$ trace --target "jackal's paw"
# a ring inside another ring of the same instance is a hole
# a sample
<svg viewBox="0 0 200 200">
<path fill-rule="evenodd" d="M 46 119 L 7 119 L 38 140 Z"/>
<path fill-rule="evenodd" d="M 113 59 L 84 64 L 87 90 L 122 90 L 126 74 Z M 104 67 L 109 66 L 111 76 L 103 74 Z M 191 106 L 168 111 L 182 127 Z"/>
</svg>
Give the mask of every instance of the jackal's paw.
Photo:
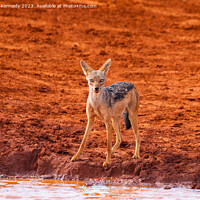
<svg viewBox="0 0 200 200">
<path fill-rule="evenodd" d="M 76 155 L 75 155 L 71 158 L 71 162 L 75 161 L 80 159 L 80 156 Z"/>
<path fill-rule="evenodd" d="M 107 161 L 106 160 L 103 164 L 103 167 L 105 167 L 109 165 L 111 163 Z"/>
<path fill-rule="evenodd" d="M 135 154 L 133 157 L 135 159 L 139 159 L 140 157 L 140 156 Z"/>
</svg>

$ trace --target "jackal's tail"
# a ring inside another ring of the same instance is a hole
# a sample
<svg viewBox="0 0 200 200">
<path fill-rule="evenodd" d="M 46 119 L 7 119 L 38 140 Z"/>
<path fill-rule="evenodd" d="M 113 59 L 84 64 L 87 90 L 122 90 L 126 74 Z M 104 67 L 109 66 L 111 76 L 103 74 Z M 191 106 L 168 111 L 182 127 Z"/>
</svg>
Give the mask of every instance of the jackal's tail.
<svg viewBox="0 0 200 200">
<path fill-rule="evenodd" d="M 128 111 L 124 112 L 123 117 L 123 119 L 125 123 L 126 130 L 130 129 L 131 128 L 131 124 L 128 116 L 128 112 L 126 112 Z"/>
</svg>

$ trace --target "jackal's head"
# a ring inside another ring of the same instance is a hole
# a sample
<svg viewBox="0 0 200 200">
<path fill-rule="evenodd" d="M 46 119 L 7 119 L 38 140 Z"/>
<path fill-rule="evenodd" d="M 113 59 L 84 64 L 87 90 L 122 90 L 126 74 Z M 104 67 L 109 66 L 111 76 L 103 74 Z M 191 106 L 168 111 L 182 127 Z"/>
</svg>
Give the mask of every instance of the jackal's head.
<svg viewBox="0 0 200 200">
<path fill-rule="evenodd" d="M 107 73 L 109 69 L 111 63 L 111 59 L 108 59 L 100 68 L 99 70 L 95 70 L 90 67 L 87 63 L 82 60 L 80 62 L 82 68 L 85 75 L 86 75 L 86 79 L 88 80 L 88 83 L 90 90 L 91 91 L 97 94 L 98 93 L 100 92 L 103 87 L 104 87 Z"/>
</svg>

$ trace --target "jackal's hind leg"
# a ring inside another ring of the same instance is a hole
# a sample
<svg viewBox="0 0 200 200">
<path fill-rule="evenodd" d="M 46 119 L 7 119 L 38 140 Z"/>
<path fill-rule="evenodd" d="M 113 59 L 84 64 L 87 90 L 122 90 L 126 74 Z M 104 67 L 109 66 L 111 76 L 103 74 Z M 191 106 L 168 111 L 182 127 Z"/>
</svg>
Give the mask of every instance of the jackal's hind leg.
<svg viewBox="0 0 200 200">
<path fill-rule="evenodd" d="M 140 158 L 139 152 L 140 150 L 140 137 L 138 131 L 138 110 L 133 111 L 133 109 L 128 109 L 129 115 L 129 119 L 131 123 L 133 130 L 133 131 L 135 135 L 136 146 L 135 147 L 135 152 L 133 158 L 137 159 Z"/>
<path fill-rule="evenodd" d="M 116 134 L 116 142 L 114 146 L 112 148 L 112 153 L 113 153 L 115 152 L 117 148 L 119 148 L 120 145 L 122 141 L 122 137 L 120 125 L 120 118 L 114 118 L 116 119 L 112 119 L 112 124 Z"/>
</svg>

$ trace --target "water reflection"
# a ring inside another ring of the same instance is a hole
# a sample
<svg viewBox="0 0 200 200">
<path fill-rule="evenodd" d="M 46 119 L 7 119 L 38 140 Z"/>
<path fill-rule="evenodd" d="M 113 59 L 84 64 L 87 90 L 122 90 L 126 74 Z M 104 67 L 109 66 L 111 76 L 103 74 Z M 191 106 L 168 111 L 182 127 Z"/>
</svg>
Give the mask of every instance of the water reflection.
<svg viewBox="0 0 200 200">
<path fill-rule="evenodd" d="M 162 188 L 138 187 L 118 186 L 104 186 L 100 185 L 96 186 L 84 186 L 84 182 L 71 181 L 49 180 L 38 180 L 34 179 L 26 180 L 12 180 L 0 179 L 0 200 L 10 199 L 37 200 L 42 200 L 51 199 L 49 200 L 57 199 L 61 200 L 68 199 L 99 199 L 103 200 L 118 199 L 132 199 L 138 200 L 142 199 L 149 200 L 156 199 L 169 200 L 195 200 L 200 199 L 200 191 L 183 188 L 173 188 L 169 190 L 165 190 Z"/>
</svg>

